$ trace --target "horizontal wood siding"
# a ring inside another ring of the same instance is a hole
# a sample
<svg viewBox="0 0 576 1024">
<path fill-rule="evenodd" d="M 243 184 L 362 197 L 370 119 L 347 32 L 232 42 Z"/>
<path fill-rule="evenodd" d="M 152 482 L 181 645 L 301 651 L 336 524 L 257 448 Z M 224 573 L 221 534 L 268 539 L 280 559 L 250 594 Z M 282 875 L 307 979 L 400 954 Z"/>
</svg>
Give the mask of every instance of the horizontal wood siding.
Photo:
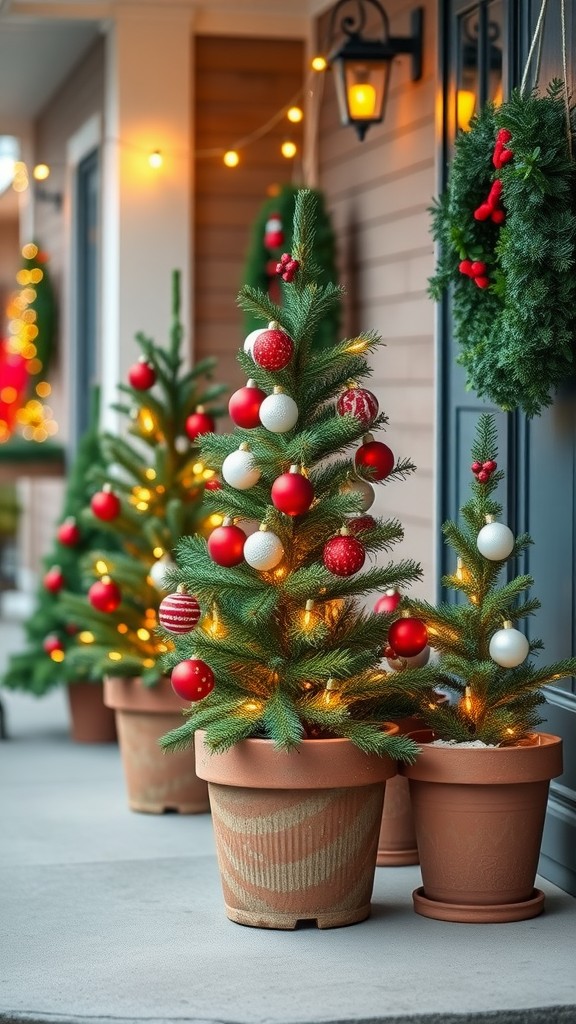
<svg viewBox="0 0 576 1024">
<path fill-rule="evenodd" d="M 235 169 L 225 168 L 220 156 L 200 156 L 195 160 L 194 291 L 194 359 L 210 355 L 218 357 L 218 377 L 233 390 L 246 382 L 235 359 L 244 338 L 240 313 L 236 305 L 253 220 L 272 187 L 290 182 L 299 169 L 280 155 L 280 144 L 289 134 L 298 144 L 302 131 L 283 119 L 262 138 L 240 152 L 241 164 Z M 214 148 L 225 151 L 236 141 L 260 128 L 294 97 L 301 87 L 304 57 L 302 41 L 197 36 L 195 42 L 195 149 L 197 153 Z"/>
<path fill-rule="evenodd" d="M 386 432 L 378 437 L 388 443 L 397 457 L 411 457 L 418 471 L 406 480 L 376 487 L 375 514 L 398 517 L 405 528 L 405 541 L 394 550 L 394 557 L 413 557 L 421 563 L 425 579 L 411 593 L 432 598 L 435 592 L 434 563 L 435 533 L 435 398 L 434 307 L 426 295 L 427 279 L 433 270 L 433 248 L 429 232 L 429 208 L 435 189 L 436 4 L 429 0 L 424 5 L 424 74 L 419 82 L 411 83 L 409 57 L 398 57 L 392 67 L 387 108 L 383 124 L 370 128 L 363 143 L 351 127 L 341 127 L 332 81 L 326 80 L 319 116 L 318 161 L 319 187 L 324 191 L 337 235 L 341 279 L 347 290 L 345 330 L 349 337 L 361 329 L 378 329 L 386 345 L 373 358 L 373 376 L 370 383 L 390 421 Z M 392 36 L 409 34 L 411 3 L 389 0 L 386 4 Z M 317 24 L 318 41 L 326 38 L 327 14 Z"/>
</svg>

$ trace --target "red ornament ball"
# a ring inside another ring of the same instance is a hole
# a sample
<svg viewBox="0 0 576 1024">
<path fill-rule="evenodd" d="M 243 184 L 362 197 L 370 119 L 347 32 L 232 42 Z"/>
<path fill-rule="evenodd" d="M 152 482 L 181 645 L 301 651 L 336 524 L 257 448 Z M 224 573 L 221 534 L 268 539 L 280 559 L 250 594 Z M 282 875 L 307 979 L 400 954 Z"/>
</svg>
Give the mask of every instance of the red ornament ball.
<svg viewBox="0 0 576 1024">
<path fill-rule="evenodd" d="M 349 577 L 361 569 L 364 563 L 366 554 L 365 549 L 358 539 L 350 535 L 340 535 L 330 539 L 325 545 L 323 551 L 323 562 L 326 568 L 334 575 L 341 577 Z"/>
<path fill-rule="evenodd" d="M 365 442 L 357 451 L 355 457 L 355 463 L 356 469 L 369 475 L 372 479 L 379 480 L 383 480 L 389 475 L 393 468 L 394 464 L 394 455 L 387 445 L 379 441 L 371 440 Z"/>
<path fill-rule="evenodd" d="M 199 659 L 186 659 L 173 668 L 171 679 L 171 684 L 175 693 L 184 700 L 199 701 L 208 695 L 214 688 L 214 675 L 210 667 L 203 661 Z"/>
<path fill-rule="evenodd" d="M 56 651 L 64 651 L 64 646 L 60 638 L 53 634 L 49 634 L 44 640 L 42 645 L 44 650 L 48 655 Z"/>
<path fill-rule="evenodd" d="M 185 422 L 185 431 L 188 437 L 191 441 L 195 441 L 198 436 L 215 431 L 215 420 L 201 409 L 197 409 L 195 412 L 188 416 Z"/>
<path fill-rule="evenodd" d="M 90 588 L 88 592 L 88 599 L 93 608 L 104 613 L 113 613 L 119 606 L 122 599 L 120 588 L 110 579 L 104 578 L 95 582 Z"/>
<path fill-rule="evenodd" d="M 214 478 L 213 479 L 207 480 L 204 485 L 205 489 L 211 491 L 215 491 L 223 488 L 221 483 L 218 479 Z"/>
<path fill-rule="evenodd" d="M 352 534 L 357 535 L 365 531 L 375 528 L 377 524 L 376 520 L 370 515 L 364 515 L 348 520 L 348 528 Z"/>
<path fill-rule="evenodd" d="M 240 527 L 232 524 L 226 524 L 214 529 L 208 539 L 207 544 L 210 557 L 219 565 L 226 567 L 232 567 L 243 561 L 243 551 L 246 535 Z"/>
<path fill-rule="evenodd" d="M 378 598 L 374 606 L 374 612 L 377 613 L 389 614 L 396 610 L 401 600 L 401 594 L 396 590 L 391 589 Z"/>
<path fill-rule="evenodd" d="M 131 386 L 136 390 L 145 391 L 152 387 L 156 381 L 156 373 L 154 367 L 145 360 L 140 360 L 131 367 L 128 372 L 128 379 Z"/>
<path fill-rule="evenodd" d="M 360 424 L 365 430 L 369 427 L 377 415 L 379 410 L 379 405 L 376 396 L 367 389 L 355 387 L 357 388 L 351 388 L 343 392 L 338 399 L 336 405 L 337 412 L 341 415 L 352 415 Z"/>
<path fill-rule="evenodd" d="M 57 540 L 63 545 L 69 547 L 73 547 L 77 545 L 81 537 L 81 532 L 73 517 L 67 519 L 58 527 L 57 534 Z"/>
<path fill-rule="evenodd" d="M 117 495 L 111 490 L 105 488 L 93 495 L 90 504 L 92 511 L 96 517 L 104 521 L 110 521 L 118 517 L 121 510 L 121 502 Z"/>
<path fill-rule="evenodd" d="M 230 416 L 235 425 L 246 429 L 250 429 L 260 426 L 259 412 L 261 404 L 266 397 L 266 393 L 255 385 L 255 381 L 249 380 L 245 386 L 234 392 L 230 398 L 228 407 Z"/>
<path fill-rule="evenodd" d="M 425 623 L 420 619 L 413 617 L 401 617 L 391 624 L 388 633 L 388 640 L 396 655 L 402 657 L 412 657 L 420 653 L 426 646 L 428 642 L 428 635 Z"/>
<path fill-rule="evenodd" d="M 199 620 L 201 612 L 200 606 L 195 596 L 185 593 L 178 592 L 167 596 L 160 603 L 158 615 L 159 623 L 169 632 L 176 634 L 182 634 L 190 632 L 196 625 Z"/>
<path fill-rule="evenodd" d="M 252 352 L 254 361 L 263 368 L 270 371 L 277 371 L 286 367 L 292 358 L 294 351 L 294 345 L 292 339 L 283 331 L 279 328 L 270 328 L 261 332 L 255 341 Z"/>
<path fill-rule="evenodd" d="M 43 579 L 43 584 L 46 590 L 52 593 L 58 593 L 63 587 L 65 582 L 63 574 L 61 570 L 58 566 L 53 566 L 45 575 Z"/>
<path fill-rule="evenodd" d="M 274 481 L 271 490 L 271 500 L 275 507 L 286 515 L 293 516 L 301 515 L 308 511 L 315 497 L 313 487 L 308 478 L 304 476 L 299 472 L 289 472 L 283 474 Z"/>
</svg>

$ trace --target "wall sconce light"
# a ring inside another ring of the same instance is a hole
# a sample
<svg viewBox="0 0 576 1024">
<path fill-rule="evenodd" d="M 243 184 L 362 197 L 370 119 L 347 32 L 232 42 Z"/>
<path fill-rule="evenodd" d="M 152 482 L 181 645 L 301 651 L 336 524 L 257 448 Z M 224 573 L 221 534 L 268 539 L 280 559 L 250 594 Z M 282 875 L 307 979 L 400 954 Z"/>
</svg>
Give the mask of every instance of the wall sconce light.
<svg viewBox="0 0 576 1024">
<path fill-rule="evenodd" d="M 407 37 L 395 37 L 389 35 L 389 19 L 378 0 L 339 0 L 332 12 L 329 31 L 330 40 L 343 33 L 347 38 L 341 47 L 328 57 L 329 66 L 334 70 L 341 121 L 343 125 L 353 125 L 362 142 L 370 125 L 383 121 L 392 60 L 399 54 L 410 54 L 412 58 L 411 78 L 414 82 L 422 76 L 423 7 L 418 7 L 411 12 L 411 35 Z M 363 37 L 367 15 L 366 8 L 368 4 L 376 10 L 381 22 L 382 38 L 371 39 Z M 342 9 L 354 4 L 357 13 L 347 15 Z"/>
<path fill-rule="evenodd" d="M 34 179 L 33 190 L 34 197 L 36 201 L 41 202 L 52 203 L 57 212 L 61 209 L 63 198 L 62 193 L 56 192 L 49 192 L 37 182 L 43 182 L 48 178 L 51 172 L 50 166 L 44 163 L 40 163 L 34 166 L 32 173 Z"/>
</svg>

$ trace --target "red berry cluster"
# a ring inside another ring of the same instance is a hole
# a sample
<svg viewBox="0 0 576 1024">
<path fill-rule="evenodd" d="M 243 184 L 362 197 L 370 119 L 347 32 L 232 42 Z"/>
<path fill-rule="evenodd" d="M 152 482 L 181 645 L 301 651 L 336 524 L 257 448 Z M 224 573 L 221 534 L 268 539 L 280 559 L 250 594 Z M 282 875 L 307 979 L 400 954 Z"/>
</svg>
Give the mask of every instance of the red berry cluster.
<svg viewBox="0 0 576 1024">
<path fill-rule="evenodd" d="M 285 253 L 280 257 L 280 261 L 276 265 L 276 273 L 280 275 L 285 282 L 291 283 L 299 267 L 299 261 L 292 258 L 291 254 Z"/>
<path fill-rule="evenodd" d="M 511 140 L 511 132 L 507 129 L 500 129 L 497 134 L 495 146 L 492 159 L 494 167 L 499 169 L 512 159 L 514 155 L 510 149 L 505 148 L 506 144 Z"/>
<path fill-rule="evenodd" d="M 493 460 L 489 460 L 482 463 L 475 461 L 470 468 L 480 483 L 486 483 L 492 474 L 497 468 L 497 463 Z"/>
<path fill-rule="evenodd" d="M 490 219 L 497 224 L 503 224 L 505 217 L 505 212 L 502 206 L 502 195 L 503 185 L 501 179 L 496 179 L 493 183 L 487 198 L 474 212 L 474 219 L 482 221 Z"/>
<path fill-rule="evenodd" d="M 460 262 L 459 267 L 460 272 L 468 276 L 473 279 L 476 285 L 481 288 L 489 287 L 490 281 L 486 274 L 487 266 L 485 262 L 479 261 L 472 261 L 465 259 Z"/>
</svg>

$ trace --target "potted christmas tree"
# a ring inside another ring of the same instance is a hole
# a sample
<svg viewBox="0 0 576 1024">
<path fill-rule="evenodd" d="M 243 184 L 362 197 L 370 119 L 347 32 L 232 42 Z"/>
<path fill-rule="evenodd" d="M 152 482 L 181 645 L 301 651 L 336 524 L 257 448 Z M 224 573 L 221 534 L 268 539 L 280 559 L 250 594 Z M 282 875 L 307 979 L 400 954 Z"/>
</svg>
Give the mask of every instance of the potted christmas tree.
<svg viewBox="0 0 576 1024">
<path fill-rule="evenodd" d="M 442 532 L 458 557 L 456 571 L 444 579 L 444 584 L 458 593 L 460 603 L 435 606 L 415 599 L 409 602 L 410 613 L 425 622 L 431 646 L 439 653 L 438 663 L 415 671 L 454 696 L 452 702 L 443 705 L 420 699 L 420 715 L 432 732 L 411 734 L 423 744 L 417 763 L 401 768 L 409 781 L 424 886 L 413 893 L 416 912 L 440 920 L 473 922 L 521 920 L 535 916 L 543 910 L 544 894 L 534 888 L 550 779 L 562 774 L 561 738 L 534 730 L 543 720 L 537 709 L 546 702 L 541 687 L 576 672 L 576 657 L 538 669 L 530 657 L 543 648 L 540 640 L 529 640 L 515 624 L 538 609 L 539 601 L 523 596 L 534 582 L 527 574 L 497 585 L 504 566 L 519 556 L 531 542 L 528 534 L 515 538 L 508 526 L 497 520 L 503 511 L 493 494 L 504 474 L 497 469 L 496 427 L 492 416 L 481 415 L 472 452 L 472 497 L 461 509 L 462 523 L 446 522 Z M 402 617 L 394 624 L 401 629 Z"/>
<path fill-rule="evenodd" d="M 22 690 L 40 697 L 56 686 L 67 685 L 73 738 L 78 742 L 110 742 L 116 739 L 114 715 L 102 702 L 102 674 L 88 681 L 86 668 L 75 665 L 68 655 L 74 646 L 77 629 L 63 605 L 62 596 L 63 588 L 72 593 L 83 594 L 80 558 L 103 541 L 103 535 L 98 523 L 80 525 L 79 516 L 91 493 L 87 477 L 89 472 L 102 463 L 98 431 L 99 392 L 94 390 L 89 428 L 80 440 L 76 456 L 70 471 L 62 513 L 52 548 L 44 560 L 44 573 L 37 592 L 35 609 L 25 625 L 26 649 L 11 657 L 2 684 L 8 688 Z"/>
<path fill-rule="evenodd" d="M 129 370 L 129 383 L 118 386 L 127 399 L 114 407 L 129 419 L 128 437 L 104 433 L 100 441 L 106 465 L 93 474 L 92 498 L 81 520 L 107 530 L 114 546 L 92 549 L 83 564 L 88 596 L 63 595 L 62 602 L 68 614 L 81 627 L 72 662 L 98 676 L 105 675 L 105 701 L 115 712 L 131 809 L 157 814 L 168 808 L 187 813 L 208 809 L 206 785 L 195 777 L 193 755 L 182 755 L 173 763 L 158 749 L 157 738 L 180 720 L 183 702 L 177 698 L 163 674 L 159 659 L 169 646 L 155 635 L 158 606 L 165 591 L 164 577 L 179 537 L 206 528 L 209 514 L 203 504 L 204 490 L 213 485 L 214 472 L 199 457 L 198 437 L 214 428 L 218 408 L 206 408 L 222 394 L 224 386 L 210 382 L 215 360 L 208 359 L 189 370 L 183 369 L 179 274 L 173 274 L 173 315 L 170 346 L 166 349 L 140 333 L 136 339 L 143 355 Z"/>
<path fill-rule="evenodd" d="M 396 711 L 411 676 L 390 675 L 380 668 L 390 617 L 365 611 L 358 599 L 377 588 L 409 584 L 422 574 L 412 559 L 364 568 L 366 559 L 387 551 L 404 536 L 400 523 L 365 514 L 374 499 L 373 483 L 402 478 L 414 468 L 408 460 L 397 460 L 388 446 L 368 433 L 387 424 L 373 393 L 358 385 L 371 371 L 366 356 L 381 343 L 373 331 L 323 349 L 314 345 L 315 334 L 342 294 L 334 284 L 319 285 L 312 253 L 316 207 L 315 194 L 304 189 L 297 196 L 292 253 L 282 254 L 277 270 L 291 284 L 280 310 L 264 291 L 243 287 L 239 305 L 258 314 L 263 325 L 249 350 L 237 355 L 249 381 L 230 398 L 229 412 L 236 429 L 230 434 L 206 436 L 201 447 L 204 460 L 221 468 L 222 488 L 209 494 L 209 504 L 225 521 L 207 537 L 184 538 L 177 547 L 177 569 L 169 577 L 197 601 L 200 620 L 191 632 L 172 636 L 174 650 L 165 659 L 175 691 L 192 702 L 186 722 L 161 740 L 165 749 L 178 750 L 195 742 L 198 773 L 208 781 L 227 916 L 236 922 L 260 927 L 294 928 L 299 919 L 314 919 L 321 928 L 355 923 L 369 916 L 385 780 L 396 773 L 396 759 L 414 759 L 417 745 L 385 723 Z"/>
</svg>

